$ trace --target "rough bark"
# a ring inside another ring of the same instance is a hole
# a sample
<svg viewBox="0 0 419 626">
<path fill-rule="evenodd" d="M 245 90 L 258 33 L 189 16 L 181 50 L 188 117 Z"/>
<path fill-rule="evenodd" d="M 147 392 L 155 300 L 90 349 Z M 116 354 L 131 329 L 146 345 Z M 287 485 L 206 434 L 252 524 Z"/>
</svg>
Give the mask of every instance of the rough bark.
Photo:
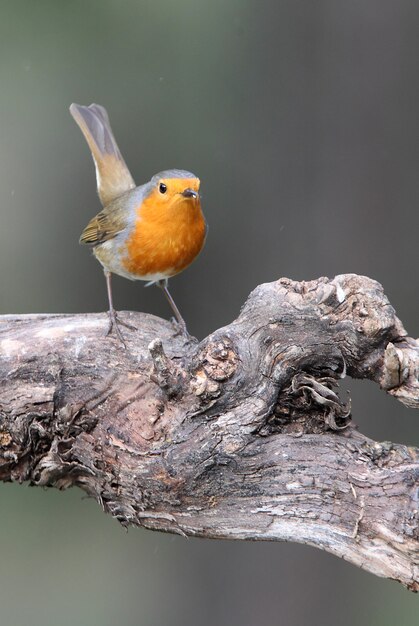
<svg viewBox="0 0 419 626">
<path fill-rule="evenodd" d="M 377 281 L 355 275 L 344 275 L 299 283 L 286 279 L 257 287 L 249 297 L 237 319 L 199 343 L 176 336 L 170 323 L 149 315 L 134 313 L 119 314 L 139 330 L 123 330 L 127 347 L 125 351 L 115 337 L 104 337 L 107 321 L 106 314 L 3 316 L 0 326 L 0 479 L 66 488 L 77 484 L 123 524 L 205 537 L 296 541 L 322 548 L 376 574 L 398 580 L 411 589 L 418 590 L 418 500 L 419 450 L 390 443 L 377 443 L 360 434 L 351 422 L 350 405 L 338 396 L 338 381 L 346 375 L 372 380 L 409 407 L 419 408 L 419 343 L 408 337 Z"/>
</svg>

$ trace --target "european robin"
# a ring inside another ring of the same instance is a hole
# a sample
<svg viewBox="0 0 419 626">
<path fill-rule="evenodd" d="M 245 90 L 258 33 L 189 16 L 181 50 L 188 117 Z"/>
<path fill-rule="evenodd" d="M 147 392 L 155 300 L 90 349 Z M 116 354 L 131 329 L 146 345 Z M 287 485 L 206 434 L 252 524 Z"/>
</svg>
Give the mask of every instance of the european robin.
<svg viewBox="0 0 419 626">
<path fill-rule="evenodd" d="M 81 235 L 79 243 L 91 245 L 95 256 L 103 267 L 106 280 L 109 304 L 109 334 L 114 327 L 120 340 L 124 342 L 118 323 L 131 328 L 118 317 L 113 305 L 111 285 L 112 273 L 134 280 L 144 280 L 161 288 L 169 301 L 181 331 L 187 335 L 186 325 L 168 289 L 168 279 L 182 271 L 191 264 L 203 247 L 207 228 L 201 207 L 199 190 L 201 181 L 191 172 L 176 169 L 166 170 L 154 175 L 149 182 L 137 187 L 117 146 L 105 108 L 96 104 L 85 106 L 73 104 L 69 107 L 71 114 L 79 126 L 91 150 L 95 165 L 98 194 L 104 208 L 88 223 Z"/>
</svg>

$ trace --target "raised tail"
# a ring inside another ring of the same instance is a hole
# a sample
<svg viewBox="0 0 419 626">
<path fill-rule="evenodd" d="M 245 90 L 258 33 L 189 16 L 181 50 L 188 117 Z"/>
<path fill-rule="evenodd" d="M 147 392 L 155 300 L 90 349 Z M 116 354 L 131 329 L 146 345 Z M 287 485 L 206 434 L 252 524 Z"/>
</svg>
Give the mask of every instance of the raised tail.
<svg viewBox="0 0 419 626">
<path fill-rule="evenodd" d="M 104 206 L 130 189 L 135 188 L 135 183 L 121 154 L 114 138 L 107 113 L 104 107 L 96 104 L 85 106 L 73 103 L 70 107 L 70 112 L 80 128 L 90 148 L 95 163 L 98 194 Z"/>
</svg>

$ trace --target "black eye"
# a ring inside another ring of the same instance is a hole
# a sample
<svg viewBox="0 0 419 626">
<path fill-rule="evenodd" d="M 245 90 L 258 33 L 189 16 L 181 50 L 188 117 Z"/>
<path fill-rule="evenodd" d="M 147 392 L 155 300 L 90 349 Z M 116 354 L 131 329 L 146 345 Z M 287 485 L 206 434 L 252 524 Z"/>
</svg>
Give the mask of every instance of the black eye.
<svg viewBox="0 0 419 626">
<path fill-rule="evenodd" d="M 164 183 L 160 183 L 159 188 L 160 193 L 164 194 L 164 192 L 165 194 L 167 190 L 167 186 Z"/>
</svg>

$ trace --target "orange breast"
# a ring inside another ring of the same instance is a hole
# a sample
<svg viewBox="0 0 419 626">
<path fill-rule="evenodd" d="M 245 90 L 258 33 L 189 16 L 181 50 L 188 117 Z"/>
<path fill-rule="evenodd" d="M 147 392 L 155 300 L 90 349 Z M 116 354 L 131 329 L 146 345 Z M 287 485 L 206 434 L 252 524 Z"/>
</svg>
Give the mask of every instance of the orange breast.
<svg viewBox="0 0 419 626">
<path fill-rule="evenodd" d="M 149 279 L 157 275 L 164 277 L 170 277 L 184 270 L 194 260 L 201 250 L 205 240 L 206 226 L 200 203 L 199 198 L 185 198 L 178 194 L 171 199 L 161 199 L 156 191 L 146 198 L 138 209 L 136 223 L 126 242 L 125 248 L 126 252 L 122 262 L 125 269 L 135 277 Z"/>
</svg>

